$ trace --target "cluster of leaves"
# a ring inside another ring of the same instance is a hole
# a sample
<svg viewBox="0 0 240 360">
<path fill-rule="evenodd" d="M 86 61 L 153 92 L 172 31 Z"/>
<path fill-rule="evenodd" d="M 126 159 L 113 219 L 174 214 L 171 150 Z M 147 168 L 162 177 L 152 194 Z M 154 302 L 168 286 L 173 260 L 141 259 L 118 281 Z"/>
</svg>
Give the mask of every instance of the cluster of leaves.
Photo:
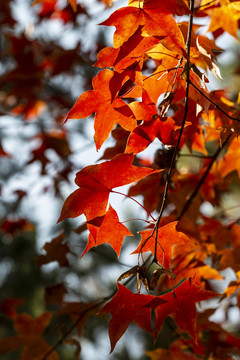
<svg viewBox="0 0 240 360">
<path fill-rule="evenodd" d="M 138 254 L 136 263 L 119 277 L 117 288 L 94 302 L 83 302 L 73 303 L 64 301 L 67 290 L 64 284 L 58 284 L 47 290 L 47 304 L 55 304 L 57 310 L 48 311 L 34 319 L 28 314 L 13 314 L 16 335 L 0 341 L 0 354 L 22 348 L 21 359 L 59 359 L 58 349 L 64 341 L 76 347 L 76 359 L 80 351 L 79 339 L 83 331 L 86 320 L 93 314 L 100 318 L 110 312 L 109 332 L 111 352 L 132 322 L 151 335 L 157 341 L 170 316 L 171 339 L 161 347 L 146 353 L 152 359 L 231 359 L 240 354 L 240 338 L 209 319 L 216 309 L 199 310 L 196 306 L 198 302 L 217 297 L 218 308 L 226 299 L 235 298 L 239 308 L 240 228 L 237 218 L 230 218 L 225 211 L 220 211 L 222 199 L 239 183 L 239 94 L 230 99 L 226 89 L 210 91 L 207 86 L 210 72 L 216 77 L 221 77 L 217 62 L 217 54 L 223 51 L 215 43 L 226 32 L 237 39 L 240 2 L 170 0 L 166 1 L 150 0 L 136 1 L 130 0 L 128 6 L 116 10 L 102 25 L 115 27 L 112 47 L 105 47 L 99 52 L 94 66 L 100 68 L 92 83 L 93 89 L 81 94 L 65 120 L 86 118 L 94 113 L 94 139 L 97 150 L 101 149 L 106 140 L 111 136 L 115 141 L 114 146 L 105 149 L 100 163 L 83 168 L 76 175 L 75 182 L 78 187 L 64 202 L 59 222 L 84 215 L 87 221 L 75 231 L 88 231 L 88 241 L 81 257 L 99 245 L 109 243 L 119 258 L 125 236 L 135 236 L 119 219 L 117 211 L 109 201 L 111 195 L 124 196 L 129 203 L 135 203 L 141 211 L 133 216 L 147 225 L 139 232 L 141 239 L 133 253 Z M 38 267 L 56 260 L 60 267 L 69 266 L 68 255 L 73 252 L 66 242 L 64 233 L 44 245 L 45 253 L 35 258 Z M 34 150 L 35 159 L 41 157 L 45 149 L 51 147 L 62 158 L 71 151 L 63 139 L 66 129 L 61 131 L 61 135 L 45 134 L 40 147 Z M 47 335 L 54 328 L 53 317 L 61 318 L 67 315 L 71 317 L 71 324 L 61 333 L 53 347 L 47 341 Z M 217 283 L 224 275 L 222 271 L 230 267 L 235 274 L 235 280 L 219 293 Z M 44 63 L 50 70 L 54 55 L 56 63 L 63 57 L 54 53 L 44 58 Z M 151 161 L 140 154 L 148 148 L 152 150 L 157 143 L 158 147 Z M 203 35 L 202 26 L 197 24 L 199 18 L 209 21 L 207 34 Z M 62 66 L 68 67 L 74 60 L 76 49 L 71 52 L 72 57 L 62 61 Z M 206 204 L 216 211 L 213 216 L 208 215 L 203 211 Z M 41 0 L 43 13 L 54 1 Z M 24 61 L 16 71 L 25 79 Z M 115 188 L 129 185 L 128 193 L 124 194 Z M 42 85 L 42 75 L 39 69 L 36 87 Z M 187 155 L 193 159 L 192 165 L 181 160 Z M 74 11 L 78 11 L 76 1 L 69 1 Z M 133 291 L 128 288 L 132 283 L 136 284 Z M 230 299 L 226 311 L 227 315 L 231 304 Z M 136 200 L 135 196 L 141 196 L 143 201 Z M 177 24 L 178 17 L 184 20 Z M 70 336 L 75 331 L 78 337 Z M 15 86 L 11 91 L 16 94 Z M 46 164 L 44 157 L 43 172 Z"/>
</svg>

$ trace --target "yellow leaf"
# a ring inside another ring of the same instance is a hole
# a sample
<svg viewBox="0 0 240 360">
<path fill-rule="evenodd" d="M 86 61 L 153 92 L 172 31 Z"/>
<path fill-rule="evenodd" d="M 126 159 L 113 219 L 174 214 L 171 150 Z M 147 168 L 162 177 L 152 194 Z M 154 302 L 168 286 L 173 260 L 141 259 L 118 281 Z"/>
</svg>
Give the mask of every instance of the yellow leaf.
<svg viewBox="0 0 240 360">
<path fill-rule="evenodd" d="M 240 104 L 240 91 L 238 94 L 237 104 Z"/>
<path fill-rule="evenodd" d="M 75 13 L 77 10 L 77 0 L 68 0 L 68 1 L 72 8 Z"/>
<path fill-rule="evenodd" d="M 208 31 L 214 32 L 215 31 L 219 29 L 222 29 L 227 32 L 238 40 L 237 31 L 238 33 L 238 20 L 240 17 L 240 1 L 233 3 L 209 10 L 208 12 L 211 17 L 211 23 L 210 23 Z"/>
</svg>

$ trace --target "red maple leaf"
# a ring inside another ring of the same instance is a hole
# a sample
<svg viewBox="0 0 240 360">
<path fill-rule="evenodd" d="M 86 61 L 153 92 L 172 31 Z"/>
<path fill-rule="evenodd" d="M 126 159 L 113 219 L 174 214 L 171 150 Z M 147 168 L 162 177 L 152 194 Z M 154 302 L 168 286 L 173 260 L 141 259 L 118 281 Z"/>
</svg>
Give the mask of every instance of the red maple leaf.
<svg viewBox="0 0 240 360">
<path fill-rule="evenodd" d="M 88 228 L 90 232 L 89 237 L 88 243 L 86 247 L 82 256 L 93 247 L 98 246 L 105 243 L 109 243 L 112 247 L 119 257 L 124 237 L 128 235 L 131 236 L 132 234 L 124 225 L 120 223 L 116 212 L 110 205 L 108 210 L 105 216 L 91 220 L 88 225 Z"/>
<path fill-rule="evenodd" d="M 132 165 L 133 158 L 133 154 L 121 154 L 114 157 L 112 160 L 104 162 L 98 165 L 91 165 L 86 167 L 76 174 L 75 182 L 80 188 L 76 190 L 66 199 L 62 209 L 61 215 L 58 221 L 59 222 L 67 218 L 73 218 L 84 214 L 88 220 L 105 215 L 108 202 L 109 195 L 113 188 L 125 185 L 136 181 L 145 177 L 146 176 L 159 171 L 143 167 L 137 167 Z"/>
<path fill-rule="evenodd" d="M 182 329 L 190 334 L 192 338 L 196 341 L 196 322 L 197 316 L 196 303 L 200 301 L 207 300 L 219 295 L 211 291 L 205 289 L 196 282 L 195 278 L 190 278 L 185 281 L 176 288 L 175 287 L 174 292 L 169 292 L 159 297 L 155 297 L 152 301 L 144 306 L 151 307 L 155 309 L 155 337 L 159 334 L 166 316 L 172 314 L 177 325 Z M 162 299 L 166 301 L 166 303 L 162 303 Z M 161 306 L 158 307 L 158 301 Z"/>
<path fill-rule="evenodd" d="M 114 349 L 116 344 L 121 337 L 127 329 L 131 322 L 135 323 L 140 327 L 151 334 L 154 334 L 151 325 L 151 311 L 150 307 L 142 307 L 156 298 L 152 295 L 134 294 L 124 286 L 118 283 L 118 291 L 111 301 L 105 305 L 101 311 L 103 313 L 111 313 L 112 317 L 109 324 L 109 333 L 111 345 L 111 353 Z M 159 306 L 160 303 L 164 304 L 167 301 L 159 299 Z"/>
<path fill-rule="evenodd" d="M 129 131 L 133 130 L 136 125 L 136 121 L 131 110 L 120 97 L 113 97 L 110 87 L 110 83 L 115 73 L 107 69 L 100 72 L 93 80 L 93 86 L 94 90 L 88 91 L 82 94 L 78 99 L 68 114 L 66 121 L 69 119 L 81 119 L 87 117 L 96 112 L 94 124 L 95 134 L 94 138 L 97 149 L 100 149 L 105 140 L 107 139 L 112 129 L 117 123 L 125 129 Z"/>
</svg>

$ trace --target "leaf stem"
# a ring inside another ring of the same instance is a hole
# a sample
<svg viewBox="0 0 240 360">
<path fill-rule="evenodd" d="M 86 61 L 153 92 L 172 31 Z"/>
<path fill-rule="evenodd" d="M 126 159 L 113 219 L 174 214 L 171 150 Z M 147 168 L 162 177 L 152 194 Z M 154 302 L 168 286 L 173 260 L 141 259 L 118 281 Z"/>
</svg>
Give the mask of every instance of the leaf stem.
<svg viewBox="0 0 240 360">
<path fill-rule="evenodd" d="M 113 190 L 110 191 L 113 193 L 119 194 L 128 198 L 132 200 L 137 203 L 140 207 L 142 207 L 143 210 L 147 212 L 145 213 L 147 213 L 149 217 L 151 217 L 154 222 L 156 221 L 148 210 L 139 202 L 135 199 L 130 196 L 120 192 Z"/>
<path fill-rule="evenodd" d="M 230 119 L 236 121 L 238 121 L 239 123 L 240 119 L 239 118 L 235 118 L 231 116 L 227 113 L 206 95 L 195 85 L 193 84 L 191 80 L 189 80 L 190 85 L 192 86 L 204 97 L 217 109 Z"/>
<path fill-rule="evenodd" d="M 119 222 L 122 223 L 122 224 L 130 221 L 141 221 L 145 222 L 149 224 L 151 224 L 151 222 L 147 220 L 138 218 L 131 218 L 133 219 L 128 219 L 124 221 Z"/>
</svg>

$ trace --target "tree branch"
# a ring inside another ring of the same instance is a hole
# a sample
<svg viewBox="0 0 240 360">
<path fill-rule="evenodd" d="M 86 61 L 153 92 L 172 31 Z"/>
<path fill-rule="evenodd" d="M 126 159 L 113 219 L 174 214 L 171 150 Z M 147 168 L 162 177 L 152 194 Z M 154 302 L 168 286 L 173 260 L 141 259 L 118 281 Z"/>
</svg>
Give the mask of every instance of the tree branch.
<svg viewBox="0 0 240 360">
<path fill-rule="evenodd" d="M 108 296 L 103 298 L 83 311 L 79 316 L 77 320 L 66 330 L 58 341 L 44 356 L 41 360 L 47 360 L 48 357 L 62 344 L 83 319 L 85 315 L 92 311 L 92 310 L 96 309 L 105 303 L 105 302 L 109 300 L 117 293 L 118 289 L 117 288 Z M 125 281 L 124 286 L 125 286 L 130 282 L 132 281 L 133 277 L 130 277 Z"/>
<path fill-rule="evenodd" d="M 157 249 L 158 243 L 157 241 L 158 229 L 161 218 L 167 201 L 168 191 L 170 183 L 172 172 L 177 155 L 179 151 L 180 143 L 183 133 L 185 125 L 188 112 L 189 94 L 190 76 L 191 64 L 190 59 L 191 39 L 193 23 L 194 0 L 190 0 L 190 7 L 191 13 L 189 19 L 189 24 L 186 45 L 187 54 L 186 71 L 186 84 L 185 103 L 185 107 L 184 114 L 177 143 L 175 149 L 171 162 L 170 167 L 168 171 L 167 178 L 160 211 L 155 225 L 152 233 L 153 235 L 155 231 L 155 246 L 154 257 L 153 261 L 157 263 Z"/>
<path fill-rule="evenodd" d="M 208 166 L 203 175 L 199 181 L 196 187 L 184 205 L 183 209 L 182 210 L 177 219 L 179 221 L 188 209 L 199 190 L 203 184 L 211 169 L 213 165 L 223 148 L 225 147 L 229 140 L 232 135 L 230 133 L 223 143 L 221 147 L 220 145 L 212 157 L 211 161 Z"/>
</svg>

